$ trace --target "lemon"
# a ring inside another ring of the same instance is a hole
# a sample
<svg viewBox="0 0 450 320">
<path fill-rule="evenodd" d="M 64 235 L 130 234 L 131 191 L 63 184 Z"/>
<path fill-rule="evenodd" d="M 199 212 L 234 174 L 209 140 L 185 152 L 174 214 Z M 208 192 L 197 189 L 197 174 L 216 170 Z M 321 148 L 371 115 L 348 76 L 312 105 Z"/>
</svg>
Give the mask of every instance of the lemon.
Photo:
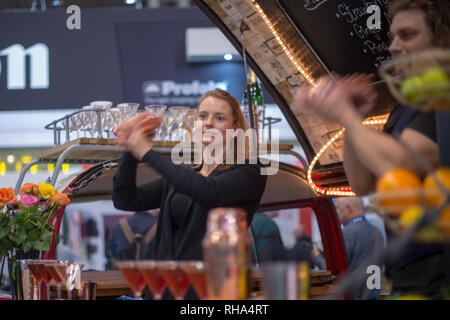
<svg viewBox="0 0 450 320">
<path fill-rule="evenodd" d="M 402 84 L 401 88 L 401 92 L 404 98 L 409 102 L 419 102 L 424 101 L 425 97 L 423 93 L 424 93 L 424 83 L 422 77 L 418 76 L 412 76 L 414 77 L 407 78 Z"/>
<path fill-rule="evenodd" d="M 449 82 L 449 77 L 445 71 L 439 68 L 432 68 L 425 72 L 422 77 L 422 84 L 425 92 L 427 96 L 437 98 L 445 96 L 448 93 L 450 81 Z"/>
<path fill-rule="evenodd" d="M 401 228 L 405 230 L 410 228 L 423 214 L 424 212 L 422 208 L 420 207 L 411 207 L 402 212 L 399 221 Z"/>
</svg>

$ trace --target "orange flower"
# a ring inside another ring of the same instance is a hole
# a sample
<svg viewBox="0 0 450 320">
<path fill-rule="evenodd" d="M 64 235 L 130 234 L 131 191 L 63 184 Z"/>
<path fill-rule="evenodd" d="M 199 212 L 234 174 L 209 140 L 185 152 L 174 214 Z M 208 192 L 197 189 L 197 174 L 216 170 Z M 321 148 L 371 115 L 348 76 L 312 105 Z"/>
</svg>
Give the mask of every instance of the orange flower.
<svg viewBox="0 0 450 320">
<path fill-rule="evenodd" d="M 51 200 L 61 206 L 66 206 L 70 204 L 70 200 L 67 195 L 61 192 L 55 190 L 55 192 L 53 196 L 52 194 Z"/>
<path fill-rule="evenodd" d="M 17 202 L 17 199 L 14 193 L 14 189 L 11 187 L 7 188 L 0 188 L 0 206 L 3 206 L 8 204 L 12 204 Z"/>
<path fill-rule="evenodd" d="M 26 183 L 20 188 L 19 193 L 20 195 L 27 194 L 31 194 L 35 196 L 39 196 L 39 187 L 37 184 L 31 183 Z"/>
</svg>

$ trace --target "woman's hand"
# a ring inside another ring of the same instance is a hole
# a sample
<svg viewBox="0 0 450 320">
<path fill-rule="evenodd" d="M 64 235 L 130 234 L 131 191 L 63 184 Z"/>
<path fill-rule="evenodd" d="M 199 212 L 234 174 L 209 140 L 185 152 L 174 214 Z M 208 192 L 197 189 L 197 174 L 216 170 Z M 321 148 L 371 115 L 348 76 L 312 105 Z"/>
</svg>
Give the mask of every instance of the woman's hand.
<svg viewBox="0 0 450 320">
<path fill-rule="evenodd" d="M 145 113 L 141 113 L 116 128 L 115 133 L 117 136 L 117 145 L 124 150 L 132 153 L 135 158 L 139 160 L 151 149 L 152 145 L 150 139 L 156 134 L 156 129 L 160 124 L 161 121 L 159 117 Z"/>
</svg>

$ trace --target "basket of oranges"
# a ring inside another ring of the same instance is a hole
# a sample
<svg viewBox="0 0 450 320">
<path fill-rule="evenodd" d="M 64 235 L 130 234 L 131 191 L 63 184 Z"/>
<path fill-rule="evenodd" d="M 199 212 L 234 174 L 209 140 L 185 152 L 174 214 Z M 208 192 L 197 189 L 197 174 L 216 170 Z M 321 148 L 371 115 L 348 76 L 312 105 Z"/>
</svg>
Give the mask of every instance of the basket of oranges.
<svg viewBox="0 0 450 320">
<path fill-rule="evenodd" d="M 435 242 L 450 241 L 450 203 L 449 199 L 450 189 L 450 168 L 445 167 L 441 167 L 436 169 L 433 173 L 428 174 L 422 182 L 417 175 L 408 170 L 400 168 L 391 170 L 382 175 L 377 182 L 376 191 L 376 197 L 380 206 L 385 214 L 385 222 L 386 226 L 396 233 L 406 233 L 420 220 L 426 215 L 431 215 L 435 218 L 417 230 L 415 237 L 416 240 L 428 242 Z"/>
<path fill-rule="evenodd" d="M 421 52 L 397 57 L 383 64 L 379 69 L 380 76 L 385 80 L 392 95 L 400 102 L 423 111 L 436 110 L 434 111 L 450 110 L 450 50 L 446 49 L 437 49 L 435 48 Z"/>
</svg>

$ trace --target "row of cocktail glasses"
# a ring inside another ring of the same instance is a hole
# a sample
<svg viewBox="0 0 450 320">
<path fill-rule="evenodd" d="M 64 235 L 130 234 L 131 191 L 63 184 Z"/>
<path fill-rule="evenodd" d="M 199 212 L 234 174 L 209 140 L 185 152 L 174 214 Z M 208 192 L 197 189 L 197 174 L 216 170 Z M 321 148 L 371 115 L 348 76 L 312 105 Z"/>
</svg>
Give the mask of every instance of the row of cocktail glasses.
<svg viewBox="0 0 450 320">
<path fill-rule="evenodd" d="M 161 117 L 161 124 L 157 131 L 156 135 L 153 139 L 159 141 L 186 141 L 193 135 L 194 125 L 197 116 L 196 110 L 186 106 L 178 106 L 168 107 L 165 105 L 148 105 L 144 106 L 143 110 L 138 110 L 140 104 L 136 103 L 121 103 L 114 107 L 112 102 L 108 101 L 95 101 L 81 108 L 80 112 L 73 113 L 67 120 L 68 133 L 71 140 L 82 137 L 97 138 L 109 138 L 113 137 L 113 129 L 117 126 L 133 117 L 139 112 L 147 112 L 152 113 Z"/>
<path fill-rule="evenodd" d="M 120 261 L 116 263 L 127 281 L 132 291 L 133 295 L 136 299 L 141 299 L 145 284 L 149 288 L 155 300 L 159 300 L 162 298 L 164 291 L 168 288 L 173 297 L 177 300 L 183 300 L 190 285 L 192 286 L 199 299 L 206 299 L 207 295 L 206 280 L 206 275 L 204 265 L 202 261 L 178 261 L 168 260 L 164 261 L 148 260 L 138 260 L 136 261 Z"/>
<path fill-rule="evenodd" d="M 24 260 L 31 273 L 33 283 L 36 283 L 38 288 L 37 299 L 40 300 L 50 300 L 50 286 L 55 283 L 57 290 L 57 300 L 61 299 L 61 289 L 63 285 L 66 287 L 67 293 L 67 299 L 72 300 L 72 292 L 80 281 L 81 273 L 81 269 L 83 268 L 83 264 L 77 264 L 70 260 L 55 260 L 37 259 L 35 260 Z M 46 287 L 45 294 L 42 296 L 42 286 L 44 283 Z"/>
</svg>

